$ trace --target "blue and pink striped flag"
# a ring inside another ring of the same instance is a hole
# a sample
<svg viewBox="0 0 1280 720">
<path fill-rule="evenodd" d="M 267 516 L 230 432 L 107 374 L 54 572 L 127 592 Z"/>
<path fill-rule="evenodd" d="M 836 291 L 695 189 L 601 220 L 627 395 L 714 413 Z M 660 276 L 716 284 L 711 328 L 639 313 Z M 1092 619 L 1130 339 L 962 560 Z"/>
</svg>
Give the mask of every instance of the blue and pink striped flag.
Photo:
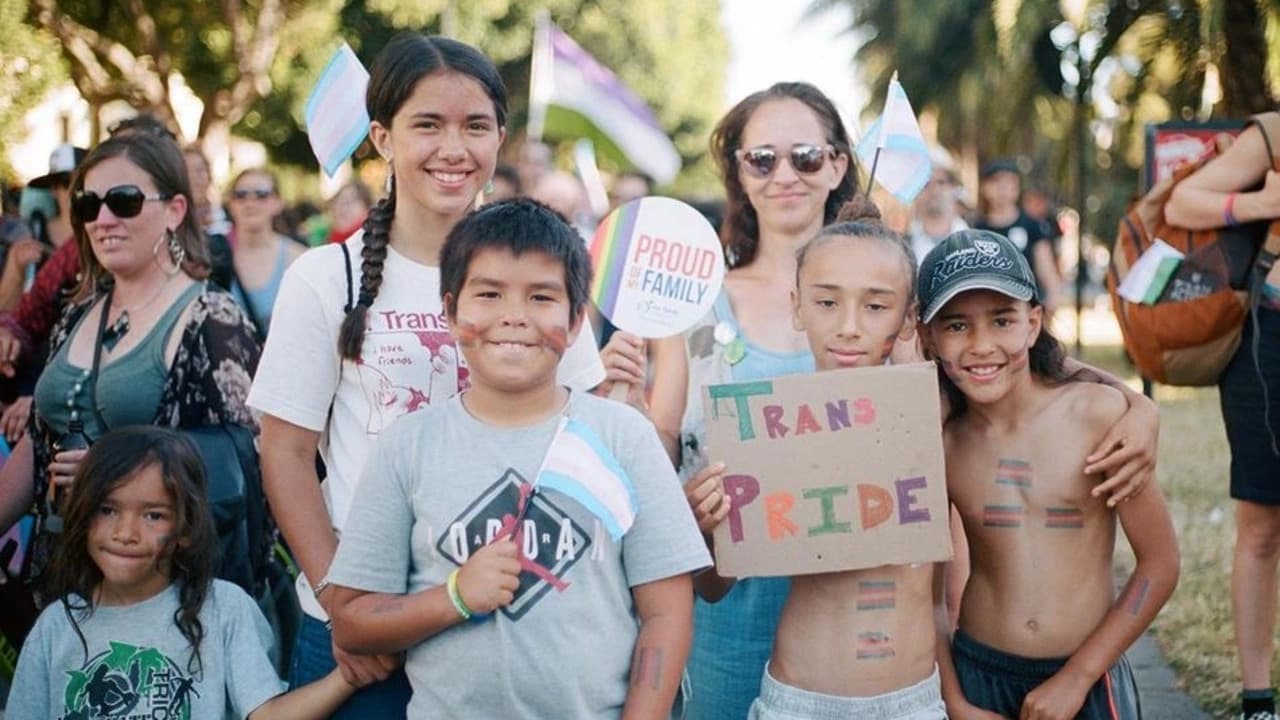
<svg viewBox="0 0 1280 720">
<path fill-rule="evenodd" d="M 308 136 L 313 151 L 325 173 L 332 177 L 357 148 L 368 132 L 370 121 L 366 108 L 365 97 L 370 75 L 345 41 L 335 52 L 318 79 L 307 100 L 304 117 Z"/>
<path fill-rule="evenodd" d="M 631 528 L 638 510 L 638 503 L 634 487 L 627 474 L 598 436 L 586 425 L 578 421 L 565 417 L 561 421 L 535 481 L 536 488 L 554 490 L 571 498 L 597 518 L 616 542 Z"/>
<path fill-rule="evenodd" d="M 905 91 L 898 82 L 896 71 L 890 81 L 882 114 L 862 136 L 855 151 L 859 160 L 865 167 L 873 168 L 873 179 L 898 200 L 910 204 L 929 180 L 932 172 L 932 162 L 918 122 Z"/>
</svg>

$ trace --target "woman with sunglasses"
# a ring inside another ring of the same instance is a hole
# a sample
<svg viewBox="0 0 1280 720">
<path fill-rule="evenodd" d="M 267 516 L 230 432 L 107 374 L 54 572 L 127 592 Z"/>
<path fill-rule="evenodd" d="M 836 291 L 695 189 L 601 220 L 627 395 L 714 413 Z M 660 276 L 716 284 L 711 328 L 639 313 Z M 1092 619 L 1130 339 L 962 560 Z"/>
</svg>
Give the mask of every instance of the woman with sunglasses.
<svg viewBox="0 0 1280 720">
<path fill-rule="evenodd" d="M 206 284 L 208 265 L 205 239 L 196 225 L 184 160 L 173 139 L 149 133 L 133 133 L 109 138 L 90 152 L 74 178 L 71 189 L 72 224 L 83 265 L 81 300 L 68 305 L 50 337 L 50 358 L 35 387 L 33 421 L 0 473 L 0 526 L 8 527 L 33 501 L 46 529 L 56 532 L 61 501 L 85 452 L 83 444 L 118 426 L 146 424 L 177 428 L 224 424 L 256 425 L 244 401 L 260 350 L 247 320 L 229 295 Z M 64 449 L 75 442 L 81 449 Z"/>
<path fill-rule="evenodd" d="M 701 389 L 706 384 L 744 381 L 815 370 L 805 335 L 792 327 L 790 295 L 796 281 L 795 251 L 829 222 L 857 190 L 849 137 L 830 99 L 808 83 L 780 83 L 742 99 L 720 122 L 711 137 L 711 149 L 724 178 L 728 205 L 720 233 L 730 270 L 711 314 L 684 336 L 652 343 L 653 376 L 646 408 L 687 484 L 686 493 L 692 506 L 716 502 L 727 514 L 728 502 L 718 486 L 717 465 L 707 467 Z M 694 642 L 688 665 L 692 688 L 686 699 L 686 718 L 742 720 L 756 695 L 789 587 L 787 578 L 751 578 L 738 581 L 727 594 L 714 572 L 704 572 L 696 578 L 701 596 L 719 600 L 715 604 L 699 599 L 695 609 Z M 645 342 L 619 331 L 600 354 L 608 373 L 603 392 L 615 381 L 645 388 Z M 633 393 L 632 403 L 643 407 L 646 402 Z"/>
<path fill-rule="evenodd" d="M 275 176 L 264 168 L 253 168 L 240 172 L 232 182 L 228 205 L 233 223 L 231 242 L 233 249 L 233 274 L 231 292 L 258 329 L 260 337 L 265 337 L 277 294 L 286 269 L 305 249 L 302 245 L 274 231 L 273 221 L 283 209 Z"/>
<path fill-rule="evenodd" d="M 805 335 L 793 327 L 790 295 L 796 281 L 796 250 L 819 231 L 857 191 L 849 138 L 832 103 L 820 90 L 806 83 L 779 83 L 739 101 L 719 123 L 712 136 L 711 147 L 724 178 L 728 205 L 721 235 L 729 267 L 724 288 L 711 313 L 683 336 L 652 343 L 653 367 L 646 408 L 686 483 L 686 496 L 695 513 L 707 518 L 703 528 L 706 535 L 727 516 L 730 505 L 720 481 L 725 465 L 707 458 L 702 395 L 703 386 L 815 371 Z M 697 575 L 694 642 L 688 662 L 691 687 L 686 704 L 686 719 L 742 719 L 756 696 L 790 584 L 785 578 L 725 579 L 710 571 Z M 1137 492 L 1150 477 L 1154 462 L 1157 420 L 1154 405 L 1115 380 L 1082 367 L 1076 376 L 1120 386 L 1130 403 L 1130 410 L 1105 438 L 1088 469 L 1113 478 L 1098 488 L 1109 493 L 1111 504 Z M 645 388 L 645 342 L 620 331 L 601 354 L 609 374 L 601 390 L 618 381 Z M 645 408 L 646 400 L 633 393 L 630 401 Z"/>
</svg>

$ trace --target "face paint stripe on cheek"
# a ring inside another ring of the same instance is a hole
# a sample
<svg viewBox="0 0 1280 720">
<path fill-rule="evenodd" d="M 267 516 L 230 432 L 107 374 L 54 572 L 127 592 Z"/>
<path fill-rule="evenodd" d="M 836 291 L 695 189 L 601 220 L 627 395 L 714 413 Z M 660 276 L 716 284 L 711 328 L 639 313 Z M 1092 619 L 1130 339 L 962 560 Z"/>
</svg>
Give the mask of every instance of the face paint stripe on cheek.
<svg viewBox="0 0 1280 720">
<path fill-rule="evenodd" d="M 545 345 L 558 356 L 563 356 L 568 344 L 568 332 L 567 328 L 561 327 L 554 327 L 542 331 Z"/>
<path fill-rule="evenodd" d="M 469 321 L 460 321 L 456 324 L 457 332 L 457 343 L 460 347 L 467 348 L 475 347 L 479 338 L 479 331 L 475 324 Z"/>
</svg>

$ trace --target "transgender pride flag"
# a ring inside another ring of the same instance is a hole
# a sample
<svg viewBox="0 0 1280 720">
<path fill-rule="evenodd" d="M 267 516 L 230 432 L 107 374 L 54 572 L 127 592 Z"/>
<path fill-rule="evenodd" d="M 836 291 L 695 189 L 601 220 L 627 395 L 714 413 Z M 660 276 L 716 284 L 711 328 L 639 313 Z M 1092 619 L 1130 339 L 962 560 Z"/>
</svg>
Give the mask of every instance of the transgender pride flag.
<svg viewBox="0 0 1280 720">
<path fill-rule="evenodd" d="M 334 54 L 325 68 L 308 98 L 305 108 L 305 122 L 311 147 L 325 173 L 332 177 L 363 140 L 368 131 L 370 122 L 365 103 L 369 74 L 349 46 L 344 42 Z"/>
<path fill-rule="evenodd" d="M 864 134 L 855 151 L 862 165 L 872 168 L 871 177 L 902 203 L 910 204 L 929 180 L 932 172 L 932 162 L 918 122 L 905 92 L 898 81 L 896 71 L 890 81 L 882 114 Z"/>
<path fill-rule="evenodd" d="M 633 485 L 625 472 L 597 435 L 586 425 L 578 421 L 565 417 L 561 421 L 535 481 L 535 488 L 554 490 L 569 497 L 597 517 L 616 542 L 632 527 L 638 508 L 638 503 Z"/>
</svg>

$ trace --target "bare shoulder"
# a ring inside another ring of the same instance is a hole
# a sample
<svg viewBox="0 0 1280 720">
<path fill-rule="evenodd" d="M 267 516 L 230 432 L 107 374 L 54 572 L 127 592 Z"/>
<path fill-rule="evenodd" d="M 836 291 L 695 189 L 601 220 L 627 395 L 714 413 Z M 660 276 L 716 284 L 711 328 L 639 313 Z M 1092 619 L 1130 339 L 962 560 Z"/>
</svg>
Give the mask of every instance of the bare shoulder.
<svg viewBox="0 0 1280 720">
<path fill-rule="evenodd" d="M 300 243 L 288 238 L 282 237 L 280 242 L 284 243 L 286 264 L 290 264 L 304 254 L 308 248 Z"/>
<path fill-rule="evenodd" d="M 1128 410 L 1128 405 L 1123 394 L 1117 389 L 1100 383 L 1082 382 L 1068 383 L 1062 390 L 1062 395 L 1055 404 L 1054 411 L 1062 413 L 1062 417 L 1070 418 L 1104 431 L 1117 421 Z"/>
</svg>

